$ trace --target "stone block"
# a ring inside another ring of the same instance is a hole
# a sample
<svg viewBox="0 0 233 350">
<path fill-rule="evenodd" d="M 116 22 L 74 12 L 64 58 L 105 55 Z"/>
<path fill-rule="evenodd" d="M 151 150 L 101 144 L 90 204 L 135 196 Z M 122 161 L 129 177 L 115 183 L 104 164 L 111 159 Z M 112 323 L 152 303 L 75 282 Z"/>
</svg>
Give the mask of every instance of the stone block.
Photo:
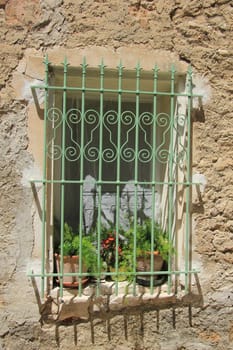
<svg viewBox="0 0 233 350">
<path fill-rule="evenodd" d="M 89 311 L 88 311 L 90 304 L 90 297 L 84 296 L 80 296 L 82 297 L 69 298 L 71 297 L 65 297 L 61 300 L 63 301 L 60 307 L 60 310 L 58 315 L 58 319 L 59 321 L 64 320 L 70 318 L 81 318 L 88 319 L 89 317 Z"/>
<path fill-rule="evenodd" d="M 40 15 L 40 1 L 38 0 L 29 0 L 25 1 L 25 0 L 20 1 L 16 0 L 8 0 L 6 4 L 5 12 L 6 18 L 7 23 L 11 25 L 30 25 L 34 23 L 35 23 L 35 19 L 37 19 Z"/>
<path fill-rule="evenodd" d="M 43 62 L 43 56 L 28 56 L 27 59 L 25 74 L 30 77 L 36 79 L 38 79 L 42 80 L 44 78 L 45 74 L 45 68 Z"/>
</svg>

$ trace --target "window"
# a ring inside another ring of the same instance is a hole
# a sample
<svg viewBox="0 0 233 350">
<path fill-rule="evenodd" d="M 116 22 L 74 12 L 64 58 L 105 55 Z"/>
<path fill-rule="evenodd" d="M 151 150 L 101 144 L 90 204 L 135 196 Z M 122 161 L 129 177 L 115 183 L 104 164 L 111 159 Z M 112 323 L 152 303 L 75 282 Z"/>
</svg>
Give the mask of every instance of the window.
<svg viewBox="0 0 233 350">
<path fill-rule="evenodd" d="M 126 70 L 120 62 L 116 69 L 108 69 L 103 62 L 97 68 L 89 67 L 84 59 L 81 67 L 71 67 L 64 61 L 63 67 L 51 66 L 46 59 L 45 101 L 44 176 L 42 180 L 44 192 L 43 208 L 42 261 L 42 289 L 44 289 L 44 276 L 49 280 L 54 277 L 53 286 L 60 277 L 60 289 L 62 294 L 62 280 L 67 276 L 76 277 L 76 285 L 82 293 L 82 277 L 95 276 L 98 290 L 103 275 L 116 281 L 116 292 L 123 278 L 128 276 L 135 292 L 138 284 L 146 285 L 152 292 L 156 285 L 167 282 L 168 292 L 180 276 L 185 276 L 185 288 L 189 288 L 191 274 L 191 212 L 190 208 L 191 190 L 191 140 L 192 74 L 190 69 L 185 76 L 176 72 L 173 66 L 169 72 L 160 72 L 156 65 L 153 71 L 144 71 L 138 63 L 134 70 Z M 165 247 L 166 261 L 158 271 L 155 270 L 155 261 L 151 253 L 149 260 L 149 270 L 139 267 L 137 261 L 139 245 L 145 238 L 143 229 L 149 231 L 149 244 L 146 250 L 152 253 L 156 247 L 156 236 L 159 231 L 166 241 Z M 80 263 L 79 267 L 66 274 L 63 261 L 65 253 L 63 246 L 66 229 L 78 233 Z M 96 257 L 94 273 L 82 268 L 85 263 L 85 254 L 84 239 L 91 236 Z M 53 264 L 53 253 L 61 248 L 61 258 L 58 265 Z M 128 258 L 126 265 L 122 264 L 124 252 L 127 246 Z M 49 235 L 52 231 L 52 244 Z"/>
</svg>

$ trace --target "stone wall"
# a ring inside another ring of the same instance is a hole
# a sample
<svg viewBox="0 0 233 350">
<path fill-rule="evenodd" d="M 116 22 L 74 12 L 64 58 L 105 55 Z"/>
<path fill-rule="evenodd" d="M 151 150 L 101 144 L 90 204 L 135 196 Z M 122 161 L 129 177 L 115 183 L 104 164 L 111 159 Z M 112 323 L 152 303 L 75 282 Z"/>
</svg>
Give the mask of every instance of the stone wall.
<svg viewBox="0 0 233 350">
<path fill-rule="evenodd" d="M 156 311 L 146 314 L 143 323 L 145 327 L 142 331 L 137 316 L 129 318 L 128 340 L 123 337 L 122 318 L 116 318 L 112 326 L 112 337 L 109 341 L 103 323 L 96 324 L 96 344 L 91 346 L 90 325 L 80 325 L 76 340 L 71 327 L 60 327 L 59 340 L 62 349 L 75 348 L 92 349 L 150 349 L 171 350 L 232 349 L 233 339 L 232 304 L 233 300 L 232 284 L 233 272 L 233 182 L 232 178 L 233 140 L 232 118 L 233 114 L 232 89 L 233 77 L 233 5 L 231 0 L 53 0 L 0 0 L 0 29 L 1 41 L 0 64 L 0 155 L 0 186 L 1 190 L 0 201 L 1 212 L 0 229 L 1 244 L 0 249 L 1 270 L 0 275 L 0 349 L 57 349 L 58 333 L 56 338 L 53 326 L 47 325 L 40 329 L 38 307 L 32 286 L 26 275 L 28 266 L 36 240 L 33 227 L 33 193 L 27 181 L 28 173 L 36 172 L 35 158 L 29 139 L 31 101 L 31 92 L 27 86 L 23 94 L 18 92 L 22 85 L 22 73 L 31 83 L 40 73 L 30 72 L 25 64 L 25 58 L 30 50 L 35 60 L 55 48 L 64 52 L 96 46 L 115 51 L 124 48 L 143 51 L 164 50 L 186 64 L 191 64 L 195 73 L 203 77 L 209 90 L 204 89 L 204 105 L 202 114 L 193 125 L 193 173 L 202 173 L 207 181 L 204 192 L 193 208 L 194 251 L 201 267 L 200 279 L 204 298 L 204 309 L 193 309 L 192 328 L 188 325 L 187 309 L 177 309 L 176 330 L 172 326 L 172 311 L 162 310 L 159 331 L 156 326 Z"/>
</svg>

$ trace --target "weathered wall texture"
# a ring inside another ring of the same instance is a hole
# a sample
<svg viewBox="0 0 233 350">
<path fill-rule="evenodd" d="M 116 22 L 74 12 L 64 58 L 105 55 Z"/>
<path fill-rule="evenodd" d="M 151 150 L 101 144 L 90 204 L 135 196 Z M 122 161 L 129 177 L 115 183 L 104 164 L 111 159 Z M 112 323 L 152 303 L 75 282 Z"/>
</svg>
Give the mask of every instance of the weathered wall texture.
<svg viewBox="0 0 233 350">
<path fill-rule="evenodd" d="M 27 49 L 32 49 L 35 55 L 41 57 L 49 49 L 58 48 L 69 49 L 99 46 L 112 50 L 124 47 L 148 51 L 158 49 L 172 53 L 185 63 L 191 63 L 195 73 L 205 76 L 211 90 L 211 97 L 204 106 L 203 120 L 194 122 L 194 153 L 193 157 L 194 173 L 202 173 L 208 181 L 202 199 L 194 208 L 194 238 L 195 248 L 201 268 L 201 280 L 204 298 L 204 309 L 193 310 L 193 328 L 188 327 L 187 310 L 177 311 L 177 330 L 172 329 L 171 312 L 163 311 L 159 333 L 154 322 L 156 315 L 152 313 L 145 316 L 144 325 L 144 337 L 141 336 L 134 317 L 130 323 L 128 341 L 124 340 L 121 320 L 115 320 L 112 329 L 112 340 L 108 342 L 103 323 L 96 327 L 96 345 L 91 345 L 89 327 L 84 325 L 78 328 L 78 346 L 74 346 L 74 341 L 72 328 L 60 328 L 61 349 L 75 348 L 92 349 L 135 349 L 186 350 L 233 349 L 233 318 L 232 314 L 233 294 L 232 290 L 233 272 L 233 178 L 232 174 L 233 162 L 233 98 L 233 0 L 92 0 L 0 0 L 0 34 L 1 40 L 0 63 L 0 172 L 0 205 L 1 209 L 0 232 L 0 266 L 0 349 L 52 349 L 57 347 L 53 327 L 46 326 L 41 329 L 38 322 L 39 314 L 32 287 L 26 276 L 26 272 L 36 238 L 33 232 L 33 197 L 31 189 L 27 182 L 27 172 L 35 168 L 35 161 L 29 147 L 28 128 L 31 122 L 28 118 L 31 98 L 30 88 L 26 89 L 23 97 L 18 92 L 17 85 L 22 86 L 21 78 L 23 73 L 27 81 L 33 81 L 36 77 L 23 66 L 24 58 Z"/>
</svg>

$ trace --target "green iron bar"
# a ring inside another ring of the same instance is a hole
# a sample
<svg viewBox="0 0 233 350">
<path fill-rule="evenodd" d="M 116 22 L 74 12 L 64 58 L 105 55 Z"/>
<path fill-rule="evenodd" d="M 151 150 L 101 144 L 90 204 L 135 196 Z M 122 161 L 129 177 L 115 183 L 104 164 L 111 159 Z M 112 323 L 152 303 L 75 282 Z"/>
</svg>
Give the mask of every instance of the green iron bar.
<svg viewBox="0 0 233 350">
<path fill-rule="evenodd" d="M 158 73 L 159 69 L 155 64 L 154 70 L 154 74 L 153 87 L 154 91 L 153 104 L 153 115 L 152 134 L 153 145 L 152 146 L 153 150 L 157 149 L 156 148 L 157 140 L 157 134 L 156 136 L 157 128 L 156 120 L 155 116 L 157 115 L 157 93 Z M 156 156 L 155 152 L 153 152 L 152 161 L 152 172 L 151 176 L 152 196 L 152 212 L 151 217 L 153 218 L 154 217 L 155 207 L 155 195 L 156 163 Z M 152 225 L 151 232 L 152 232 L 151 239 L 151 254 L 150 269 L 153 273 L 154 269 L 154 237 L 154 220 L 152 220 Z M 151 275 L 150 280 L 150 291 L 152 295 L 154 290 L 153 275 Z"/>
<path fill-rule="evenodd" d="M 188 98 L 188 127 L 187 134 L 188 132 L 187 143 L 187 176 L 188 182 L 191 178 L 191 156 L 190 158 L 191 150 L 191 118 L 192 98 L 191 100 L 192 94 L 192 70 L 190 66 L 187 73 L 188 83 L 188 91 L 190 96 Z M 190 231 L 191 229 L 190 224 L 191 226 L 190 217 L 190 187 L 189 185 L 186 189 L 186 225 L 185 229 L 186 233 L 185 238 L 185 245 L 186 249 L 185 254 L 185 269 L 189 271 L 190 265 L 190 238 L 191 240 Z M 187 291 L 191 286 L 191 281 L 188 276 L 189 275 L 185 275 L 185 290 Z"/>
<path fill-rule="evenodd" d="M 45 285 L 44 277 L 45 275 L 45 248 L 46 226 L 46 209 L 45 211 L 47 201 L 46 200 L 46 182 L 43 182 L 42 203 L 42 240 L 41 271 L 41 277 L 42 275 L 41 284 L 41 294 L 42 298 L 44 297 Z M 44 128 L 43 132 L 44 136 L 44 141 L 43 168 L 43 177 L 45 180 L 46 176 L 46 164 L 47 160 L 46 149 L 47 137 L 46 139 L 47 131 L 47 116 L 48 94 L 48 81 L 49 63 L 48 56 L 46 56 L 44 61 L 45 67 L 45 88 L 44 109 Z"/>
<path fill-rule="evenodd" d="M 103 60 L 99 66 L 100 72 L 99 70 L 100 78 L 100 87 L 99 92 L 100 96 L 99 109 L 100 107 L 99 119 L 100 117 L 99 124 L 99 147 L 98 154 L 99 152 L 98 163 L 98 197 L 98 213 L 97 234 L 97 266 L 98 272 L 100 271 L 101 267 L 100 251 L 101 247 L 101 219 L 102 197 L 102 160 L 103 138 L 103 122 L 102 124 L 103 119 L 104 109 L 103 110 L 104 100 L 104 72 L 105 66 Z M 99 291 L 100 283 L 100 276 L 98 276 L 97 281 L 97 294 L 99 294 L 100 290 Z"/>
<path fill-rule="evenodd" d="M 116 273 L 118 273 L 119 267 L 119 237 L 120 215 L 120 179 L 121 163 L 120 158 L 121 136 L 121 123 L 122 101 L 122 82 L 123 68 L 121 60 L 118 67 L 118 90 L 117 121 L 117 160 L 116 181 L 116 245 L 115 250 L 116 262 L 115 267 Z M 118 283 L 116 283 L 115 288 L 115 294 L 118 295 Z"/>
<path fill-rule="evenodd" d="M 84 160 L 83 156 L 84 152 L 84 125 L 85 103 L 85 96 L 86 74 L 86 69 L 87 67 L 86 60 L 85 56 L 81 65 L 82 69 L 82 85 L 81 106 L 81 133 L 80 140 L 81 138 L 80 151 L 81 156 L 80 161 L 80 189 L 79 210 L 79 271 L 80 277 L 82 271 L 83 265 L 82 254 L 83 256 L 82 249 L 82 243 L 83 221 L 83 194 L 84 172 Z M 79 276 L 79 281 L 78 285 L 79 291 L 79 296 L 81 296 L 82 292 L 82 286 L 81 279 Z"/>
<path fill-rule="evenodd" d="M 173 185 L 169 186 L 168 195 L 168 236 L 169 242 L 171 242 L 172 236 L 172 232 L 173 210 L 173 194 L 174 190 L 173 175 L 173 170 L 174 150 L 174 139 L 173 135 L 174 131 L 174 95 L 175 73 L 175 68 L 173 65 L 171 68 L 171 90 L 170 111 L 170 139 L 169 152 L 168 173 L 168 179 L 171 184 Z M 171 269 L 171 263 L 172 265 L 171 256 L 171 251 L 168 257 L 168 270 L 170 273 Z M 170 292 L 171 286 L 171 279 L 169 274 L 168 281 L 168 289 Z"/>
<path fill-rule="evenodd" d="M 65 159 L 66 137 L 66 117 L 67 95 L 67 91 L 66 87 L 67 83 L 67 72 L 68 64 L 66 56 L 64 59 L 63 67 L 64 65 L 63 78 L 63 96 L 62 103 L 63 101 L 62 112 L 62 147 L 61 168 L 61 179 L 65 181 Z M 65 193 L 65 189 L 64 182 L 61 182 L 61 200 L 60 204 L 61 210 L 61 217 L 60 238 L 60 248 L 61 246 L 60 253 L 61 256 L 60 265 L 61 276 L 60 281 L 60 295 L 62 298 L 63 294 L 63 287 L 64 265 L 63 261 L 64 255 L 63 249 L 64 239 L 64 215 L 65 207 L 64 209 Z"/>
<path fill-rule="evenodd" d="M 122 89 L 118 91 L 117 89 L 112 89 L 106 88 L 101 92 L 110 93 L 114 93 L 131 94 L 135 95 L 135 90 L 132 90 Z M 34 89 L 38 89 L 59 90 L 64 90 L 64 87 L 60 86 L 50 86 L 46 87 L 45 85 L 32 85 L 31 88 Z M 196 97 L 202 97 L 202 95 L 200 94 L 193 94 L 189 95 L 188 93 L 178 93 L 174 92 L 173 95 L 174 96 Z M 68 91 L 77 91 L 81 92 L 83 91 L 82 87 L 78 88 L 78 87 L 67 86 L 66 89 Z M 155 93 L 151 91 L 141 90 L 139 95 L 150 95 L 154 97 Z M 158 96 L 171 96 L 171 92 L 167 92 L 157 91 L 156 94 Z M 94 92 L 99 93 L 101 89 L 95 88 L 86 88 L 85 91 L 88 92 Z"/>
<path fill-rule="evenodd" d="M 138 187 L 138 166 L 139 138 L 139 121 L 140 109 L 139 111 L 140 105 L 140 73 L 141 69 L 140 64 L 139 62 L 136 67 L 136 99 L 135 104 L 136 102 L 135 125 L 135 147 L 134 168 L 134 186 L 135 184 L 134 191 L 134 231 L 133 252 L 133 270 L 135 274 L 136 272 L 136 262 L 137 256 L 136 252 L 137 248 L 137 236 L 136 238 L 137 226 L 138 216 L 137 209 Z M 134 277 L 133 284 L 133 292 L 135 295 L 136 291 L 136 280 Z"/>
<path fill-rule="evenodd" d="M 184 275 L 188 274 L 189 275 L 193 274 L 200 273 L 200 270 L 196 269 L 192 269 L 194 270 L 173 270 L 169 272 L 170 271 L 154 271 L 136 272 L 137 275 L 148 276 L 152 274 L 156 276 L 157 275 Z M 27 273 L 28 278 L 29 277 L 51 277 L 72 276 L 81 276 L 79 277 L 86 276 L 90 276 L 94 275 L 91 273 L 87 273 L 87 272 L 79 274 L 78 272 L 76 273 L 68 273 L 68 272 L 61 275 L 61 273 L 44 273 L 43 275 L 39 273 L 35 273 L 32 271 Z M 110 272 L 105 272 L 106 276 L 113 276 L 111 275 L 120 276 L 125 276 L 126 272 L 118 271 L 118 273 Z M 131 276 L 135 276 L 135 272 L 127 272 L 127 274 L 127 275 Z"/>
<path fill-rule="evenodd" d="M 201 185 L 201 183 L 197 182 L 191 182 L 193 181 L 187 182 L 188 181 L 181 182 L 175 181 L 171 183 L 172 182 L 164 181 L 138 181 L 137 184 L 140 185 L 140 184 L 143 185 L 143 184 L 147 185 L 151 185 L 153 186 L 158 185 L 162 185 L 173 186 L 173 184 L 178 185 L 190 186 L 191 185 Z M 61 180 L 37 179 L 31 179 L 30 182 L 33 183 L 43 183 L 41 184 L 52 183 L 59 184 L 64 183 L 83 184 L 83 181 L 77 180 Z M 113 181 L 109 181 L 105 180 L 107 181 L 97 181 L 96 183 L 97 185 L 106 184 L 110 184 L 125 185 L 129 182 L 125 181 L 118 181 L 120 182 Z"/>
</svg>

